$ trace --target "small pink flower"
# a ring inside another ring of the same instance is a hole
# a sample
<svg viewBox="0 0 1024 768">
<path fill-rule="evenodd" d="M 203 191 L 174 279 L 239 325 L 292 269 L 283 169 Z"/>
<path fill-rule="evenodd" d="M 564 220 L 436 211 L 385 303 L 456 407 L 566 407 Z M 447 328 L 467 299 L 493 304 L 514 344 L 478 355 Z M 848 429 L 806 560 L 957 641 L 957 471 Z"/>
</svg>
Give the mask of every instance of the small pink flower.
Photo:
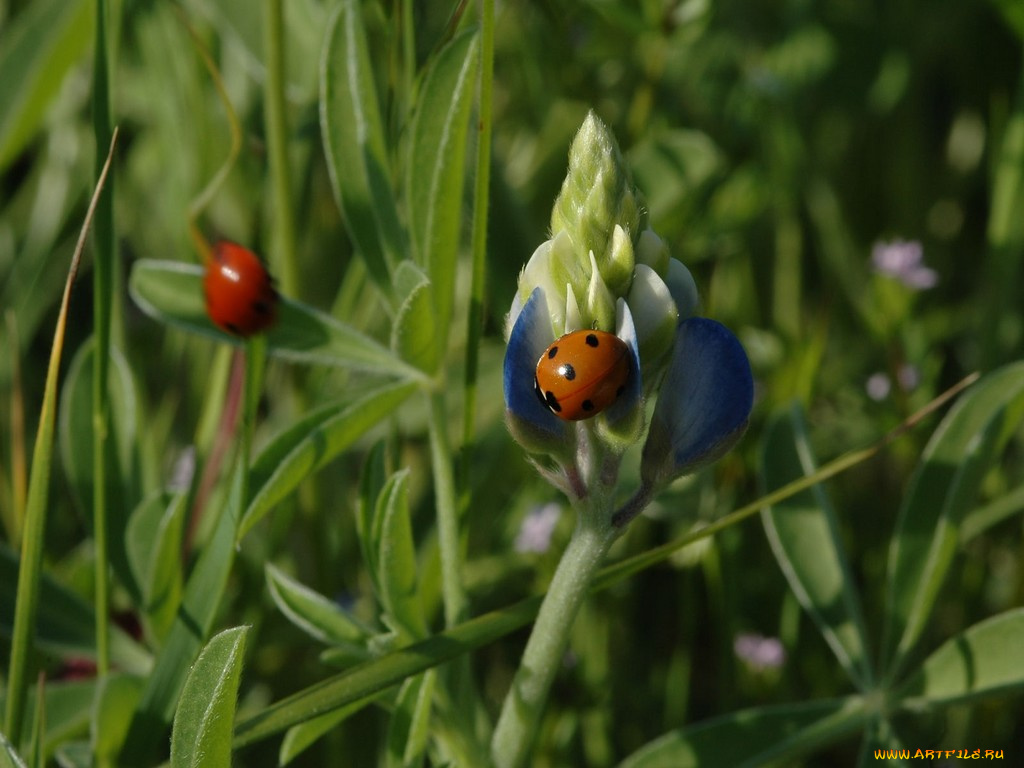
<svg viewBox="0 0 1024 768">
<path fill-rule="evenodd" d="M 538 553 L 544 553 L 550 546 L 552 535 L 561 513 L 561 507 L 557 504 L 552 502 L 535 508 L 529 512 L 522 522 L 514 545 L 517 552 L 525 553 L 529 552 Z"/>
<path fill-rule="evenodd" d="M 888 243 L 878 242 L 872 249 L 872 263 L 876 272 L 896 279 L 912 290 L 925 290 L 934 287 L 938 281 L 938 273 L 923 264 L 923 249 L 920 242 L 896 240 Z"/>
<path fill-rule="evenodd" d="M 734 651 L 737 657 L 743 661 L 753 670 L 758 672 L 781 667 L 786 659 L 786 652 L 780 640 L 774 637 L 767 637 L 754 633 L 740 633 L 734 639 Z"/>
</svg>

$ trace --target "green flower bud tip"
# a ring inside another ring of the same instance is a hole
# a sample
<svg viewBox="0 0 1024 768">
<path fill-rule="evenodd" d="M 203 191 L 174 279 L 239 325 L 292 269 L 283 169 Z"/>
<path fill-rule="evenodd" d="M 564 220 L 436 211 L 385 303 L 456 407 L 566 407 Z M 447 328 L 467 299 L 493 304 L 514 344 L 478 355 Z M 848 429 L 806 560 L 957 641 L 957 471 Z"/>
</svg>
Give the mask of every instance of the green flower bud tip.
<svg viewBox="0 0 1024 768">
<path fill-rule="evenodd" d="M 603 272 L 610 257 L 610 241 L 615 226 L 619 226 L 632 235 L 639 231 L 640 210 L 635 189 L 627 167 L 612 133 L 594 113 L 590 111 L 570 147 L 568 173 L 552 211 L 551 232 L 557 233 L 564 230 L 568 233 L 578 253 L 582 255 L 593 251 Z M 613 270 L 612 289 L 622 291 L 628 286 L 618 287 L 618 270 Z"/>
</svg>

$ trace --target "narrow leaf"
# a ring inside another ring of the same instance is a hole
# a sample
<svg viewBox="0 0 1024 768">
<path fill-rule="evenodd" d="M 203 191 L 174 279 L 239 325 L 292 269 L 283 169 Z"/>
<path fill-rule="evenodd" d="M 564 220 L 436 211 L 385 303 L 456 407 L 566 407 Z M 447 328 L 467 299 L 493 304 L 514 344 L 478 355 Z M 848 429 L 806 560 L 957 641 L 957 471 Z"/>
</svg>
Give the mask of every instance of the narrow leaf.
<svg viewBox="0 0 1024 768">
<path fill-rule="evenodd" d="M 171 742 L 171 768 L 202 768 L 206 766 L 229 766 L 231 761 L 231 735 L 248 627 L 238 627 L 223 631 L 211 639 L 199 656 L 186 681 L 174 720 Z"/>
<path fill-rule="evenodd" d="M 388 615 L 409 639 L 421 639 L 427 635 L 426 622 L 417 588 L 416 553 L 413 540 L 408 499 L 408 468 L 395 474 L 385 487 L 377 504 L 376 517 L 379 521 L 379 532 L 375 537 L 379 551 L 378 562 L 381 593 L 380 598 Z"/>
<path fill-rule="evenodd" d="M 860 689 L 865 690 L 871 685 L 872 676 L 862 611 L 840 534 L 838 520 L 822 486 L 816 485 L 762 510 L 762 520 L 774 554 L 791 588 L 804 609 L 809 613 L 844 668 Z M 808 439 L 803 410 L 795 403 L 792 408 L 774 418 L 768 426 L 761 449 L 762 479 L 766 491 L 771 492 L 794 480 L 814 473 L 817 468 Z"/>
<path fill-rule="evenodd" d="M 822 745 L 836 741 L 863 727 L 868 719 L 868 712 L 861 697 L 849 697 L 796 704 L 778 705 L 734 712 L 723 717 L 670 732 L 651 742 L 620 763 L 618 768 L 697 768 L 710 765 L 752 768 L 779 761 L 787 765 L 798 755 L 805 754 Z"/>
<path fill-rule="evenodd" d="M 243 537 L 253 525 L 308 477 L 349 447 L 369 429 L 394 412 L 417 388 L 414 383 L 400 383 L 385 386 L 356 401 L 316 412 L 316 419 L 304 419 L 297 428 L 289 429 L 270 444 L 254 462 L 250 479 L 251 500 L 239 528 L 239 538 Z"/>
<path fill-rule="evenodd" d="M 298 725 L 294 726 L 287 731 L 280 747 L 278 762 L 279 766 L 286 765 L 324 736 L 350 717 L 360 711 L 375 700 L 371 698 L 367 698 L 305 721 Z"/>
<path fill-rule="evenodd" d="M 422 764 L 429 738 L 429 725 L 436 679 L 436 670 L 432 669 L 420 675 L 407 679 L 400 690 L 390 723 L 387 739 L 387 768 L 417 768 Z"/>
<path fill-rule="evenodd" d="M 7 739 L 4 733 L 0 730 L 0 768 L 27 768 L 27 764 L 24 761 L 17 753 L 14 748 Z"/>
<path fill-rule="evenodd" d="M 386 293 L 391 292 L 391 270 L 406 252 L 391 185 L 387 148 L 359 0 L 342 0 L 329 20 L 321 64 L 320 121 L 331 180 L 335 196 L 349 232 L 377 285 Z"/>
<path fill-rule="evenodd" d="M 439 350 L 443 351 L 448 332 L 454 300 L 456 266 L 462 221 L 464 174 L 469 115 L 476 84 L 478 33 L 472 29 L 453 39 L 440 53 L 427 74 L 411 130 L 412 142 L 407 182 L 412 240 L 416 256 L 427 272 L 432 288 Z M 441 361 L 438 354 L 435 365 Z"/>
<path fill-rule="evenodd" d="M 913 675 L 895 694 L 906 709 L 954 704 L 981 697 L 998 695 L 1024 688 L 1024 608 L 1017 608 L 978 623 L 949 640 L 931 655 Z"/>
<path fill-rule="evenodd" d="M 154 757 L 157 750 L 162 744 L 164 730 L 174 715 L 176 703 L 189 669 L 210 631 L 230 574 L 236 552 L 236 523 L 241 505 L 242 474 L 247 470 L 238 463 L 232 477 L 229 497 L 223 508 L 219 510 L 215 528 L 187 582 L 185 593 L 171 629 L 149 676 L 131 723 L 122 756 L 122 761 L 129 756 L 135 761 L 145 761 Z"/>
<path fill-rule="evenodd" d="M 363 561 L 372 578 L 375 592 L 380 593 L 378 558 L 378 549 L 374 535 L 374 523 L 377 501 L 390 477 L 387 443 L 380 441 L 371 449 L 366 459 L 361 476 L 359 496 L 356 512 L 356 529 Z"/>
<path fill-rule="evenodd" d="M 393 325 L 391 346 L 397 355 L 407 362 L 426 372 L 430 372 L 434 370 L 439 360 L 443 337 L 439 333 L 434 305 L 434 296 L 429 282 L 424 278 L 409 294 L 402 302 Z"/>
<path fill-rule="evenodd" d="M 126 738 L 130 722 L 141 695 L 143 683 L 140 678 L 122 675 L 108 675 L 101 681 L 95 699 L 85 711 L 92 711 L 91 740 L 95 756 L 100 760 L 112 765 Z"/>
<path fill-rule="evenodd" d="M 290 696 L 239 723 L 236 729 L 235 748 L 242 747 L 325 713 L 374 696 L 399 684 L 409 677 L 449 661 L 495 640 L 529 623 L 536 615 L 540 602 L 540 598 L 530 598 L 512 606 L 477 617 L 427 639 L 362 664 Z"/>
<path fill-rule="evenodd" d="M 889 555 L 885 643 L 884 648 L 890 660 L 888 673 L 894 676 L 924 629 L 957 548 L 960 525 L 965 514 L 974 506 L 980 482 L 1024 413 L 1024 363 L 1014 363 L 988 374 L 973 388 L 960 398 L 933 434 L 916 469 L 899 515 Z"/>
<path fill-rule="evenodd" d="M 356 330 L 309 306 L 282 296 L 279 303 L 277 323 L 266 332 L 269 351 L 273 355 L 300 363 L 337 367 L 402 377 L 423 378 L 421 374 L 394 356 L 387 348 Z M 200 265 L 173 261 L 139 260 L 133 264 L 129 285 L 131 297 L 145 313 L 162 322 L 227 343 L 238 345 L 241 340 L 218 329 L 208 318 L 205 310 L 202 285 L 203 269 Z"/>
<path fill-rule="evenodd" d="M 29 658 L 33 643 L 42 572 L 42 561 L 54 445 L 58 384 L 71 293 L 77 274 L 86 237 L 112 158 L 114 146 L 112 142 L 102 171 L 96 185 L 69 268 L 52 342 L 30 475 L 16 597 L 10 656 L 7 672 L 7 698 L 4 727 L 9 734 L 20 734 L 27 687 Z"/>
<path fill-rule="evenodd" d="M 92 38 L 93 15 L 92 4 L 83 0 L 39 0 L 24 6 L 24 10 L 5 31 L 5 39 L 0 42 L 0 72 L 4 73 L 0 81 L 0 170 L 5 169 L 25 147 L 40 126 L 52 101 L 57 95 L 68 72 L 78 61 Z"/>
<path fill-rule="evenodd" d="M 318 641 L 334 645 L 343 645 L 350 650 L 357 648 L 366 653 L 362 646 L 370 634 L 363 626 L 336 603 L 288 576 L 272 564 L 268 563 L 264 566 L 269 593 L 276 605 L 291 622 Z"/>
<path fill-rule="evenodd" d="M 140 504 L 130 516 L 125 537 L 128 556 L 136 582 L 141 590 L 143 610 L 155 636 L 162 639 L 169 630 L 181 599 L 183 581 L 181 551 L 185 519 L 188 508 L 188 495 L 184 492 L 171 494 L 165 490 L 151 495 Z"/>
<path fill-rule="evenodd" d="M 95 614 L 90 604 L 44 572 L 40 587 L 39 611 L 35 629 L 36 644 L 39 648 L 59 656 L 74 656 L 95 659 Z M 18 572 L 18 557 L 6 546 L 0 543 L 0 634 L 10 636 L 12 631 Z M 148 652 L 115 625 L 112 629 L 111 642 L 112 660 L 117 667 L 128 672 L 143 674 L 151 667 L 152 659 Z"/>
<path fill-rule="evenodd" d="M 136 386 L 128 363 L 120 349 L 110 348 L 107 382 L 108 435 L 105 441 L 105 484 L 108 539 L 107 550 L 111 566 L 135 599 L 139 598 L 138 586 L 129 567 L 123 536 L 114 533 L 123 531 L 127 523 L 127 513 L 138 501 L 141 460 L 138 453 L 139 439 L 137 424 L 138 403 Z M 95 335 L 79 348 L 71 362 L 62 390 L 59 423 L 59 443 L 63 468 L 77 503 L 91 521 L 94 508 L 94 413 L 93 398 L 96 339 Z"/>
</svg>

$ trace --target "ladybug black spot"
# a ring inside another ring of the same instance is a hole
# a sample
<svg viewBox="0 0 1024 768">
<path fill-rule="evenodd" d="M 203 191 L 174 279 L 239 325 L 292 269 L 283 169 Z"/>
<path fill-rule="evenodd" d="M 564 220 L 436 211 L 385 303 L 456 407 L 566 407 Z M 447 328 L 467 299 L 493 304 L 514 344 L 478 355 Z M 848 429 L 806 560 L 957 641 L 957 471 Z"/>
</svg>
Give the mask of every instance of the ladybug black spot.
<svg viewBox="0 0 1024 768">
<path fill-rule="evenodd" d="M 594 334 L 588 334 L 585 339 L 585 342 L 589 347 L 596 348 L 599 346 L 599 341 L 598 337 Z"/>
<path fill-rule="evenodd" d="M 582 403 L 582 409 L 587 412 L 594 411 L 594 405 L 592 401 L 586 398 Z"/>
<path fill-rule="evenodd" d="M 566 381 L 573 381 L 576 377 L 576 371 L 572 364 L 568 363 L 564 363 L 558 368 L 558 372 Z"/>
<path fill-rule="evenodd" d="M 550 391 L 546 393 L 545 403 L 549 409 L 556 413 L 561 412 L 562 408 L 555 395 Z"/>
<path fill-rule="evenodd" d="M 557 356 L 558 350 L 558 346 L 554 344 L 548 351 L 547 355 L 548 359 L 553 359 Z"/>
<path fill-rule="evenodd" d="M 535 377 L 533 390 L 540 403 L 546 407 L 546 402 L 542 391 L 538 381 L 537 381 Z"/>
</svg>

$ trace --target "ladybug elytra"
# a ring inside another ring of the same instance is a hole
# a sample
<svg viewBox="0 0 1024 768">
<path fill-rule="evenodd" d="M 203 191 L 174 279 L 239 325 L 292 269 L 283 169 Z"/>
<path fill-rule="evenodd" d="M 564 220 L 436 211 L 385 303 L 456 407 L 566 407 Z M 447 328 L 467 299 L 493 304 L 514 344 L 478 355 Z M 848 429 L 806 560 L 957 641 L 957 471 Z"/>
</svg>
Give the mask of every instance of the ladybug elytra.
<svg viewBox="0 0 1024 768">
<path fill-rule="evenodd" d="M 623 392 L 630 373 L 630 358 L 629 349 L 625 342 L 613 334 L 596 330 L 580 330 L 563 335 L 549 346 L 541 356 L 536 367 L 534 390 L 541 402 L 555 415 L 566 420 L 582 420 L 596 415 L 614 403 Z"/>
<path fill-rule="evenodd" d="M 259 258 L 250 250 L 240 245 L 227 241 L 221 241 L 214 246 L 211 258 L 207 265 L 203 283 L 207 313 L 213 323 L 229 333 L 242 337 L 249 337 L 266 329 L 275 322 L 278 297 L 272 278 Z"/>
</svg>

